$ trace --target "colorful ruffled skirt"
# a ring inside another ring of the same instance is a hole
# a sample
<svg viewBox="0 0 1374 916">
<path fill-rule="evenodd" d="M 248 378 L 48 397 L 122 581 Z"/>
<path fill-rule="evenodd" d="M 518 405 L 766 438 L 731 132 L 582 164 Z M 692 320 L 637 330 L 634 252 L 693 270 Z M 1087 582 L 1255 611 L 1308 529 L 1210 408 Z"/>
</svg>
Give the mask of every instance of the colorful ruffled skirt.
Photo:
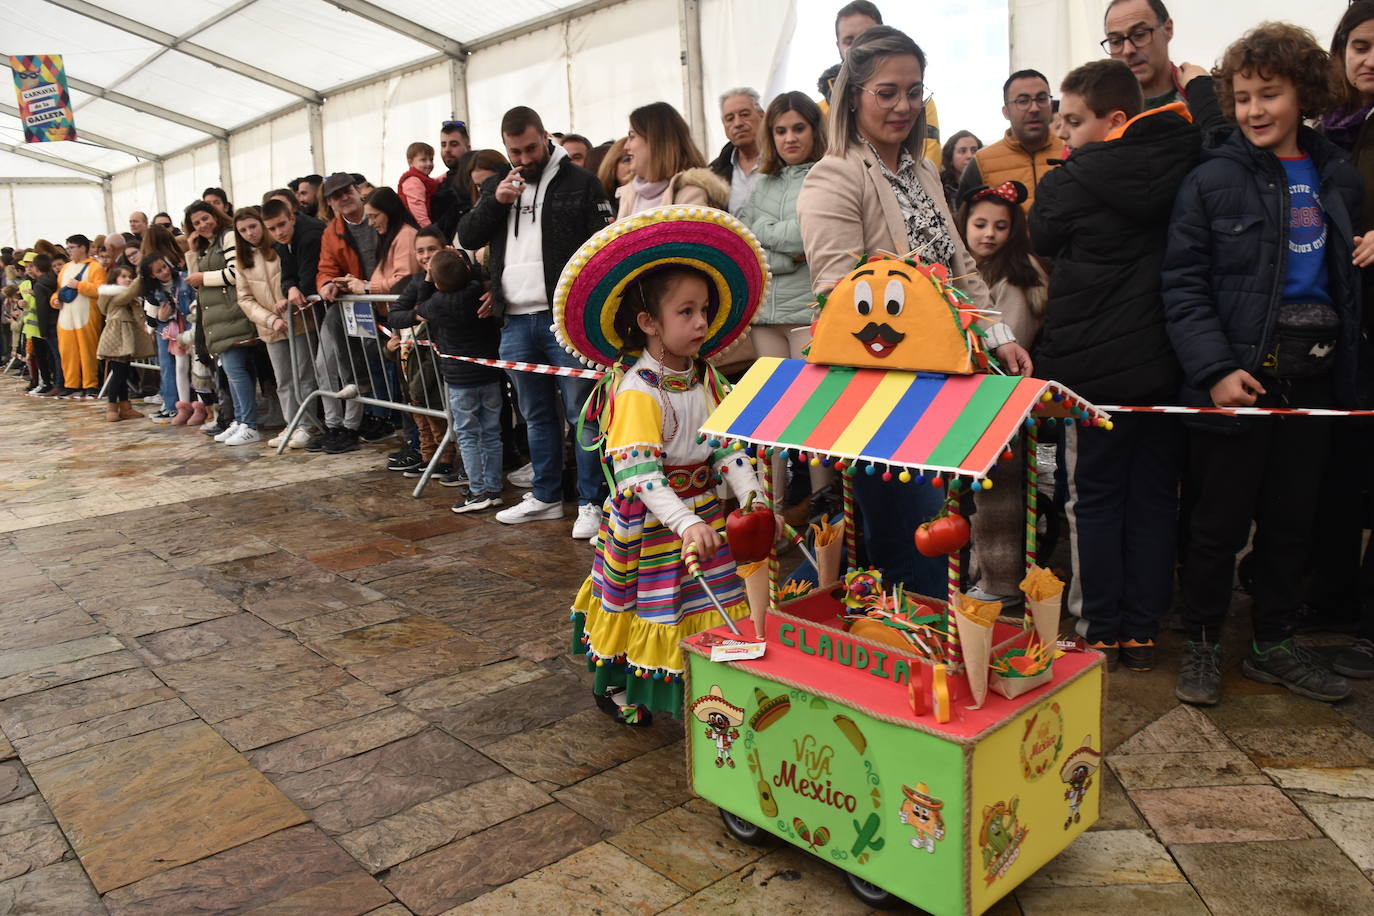
<svg viewBox="0 0 1374 916">
<path fill-rule="evenodd" d="M 601 696 L 620 688 L 627 690 L 626 704 L 682 716 L 684 660 L 679 645 L 681 640 L 723 623 L 700 583 L 689 575 L 682 560 L 682 541 L 636 498 L 617 494 L 605 501 L 592 571 L 572 604 L 573 652 L 586 656 L 589 670 L 595 674 L 594 690 Z M 722 547 L 713 557 L 701 560 L 702 572 L 712 592 L 735 620 L 748 615 L 748 603 L 728 548 Z M 725 524 L 723 506 L 712 492 L 683 499 L 696 515 L 723 535 Z"/>
</svg>

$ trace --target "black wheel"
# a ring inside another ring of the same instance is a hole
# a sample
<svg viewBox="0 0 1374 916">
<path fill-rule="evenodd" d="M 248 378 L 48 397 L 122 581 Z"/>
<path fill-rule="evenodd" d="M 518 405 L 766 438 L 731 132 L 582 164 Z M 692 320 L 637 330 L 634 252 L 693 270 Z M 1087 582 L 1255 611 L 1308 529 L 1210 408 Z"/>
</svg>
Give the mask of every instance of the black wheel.
<svg viewBox="0 0 1374 916">
<path fill-rule="evenodd" d="M 877 886 L 858 877 L 849 872 L 845 872 L 846 880 L 852 893 L 866 905 L 879 909 L 903 903 L 901 899 Z"/>
<path fill-rule="evenodd" d="M 736 839 L 748 845 L 760 846 L 767 845 L 770 835 L 762 828 L 722 808 L 718 810 L 728 832 Z"/>
</svg>

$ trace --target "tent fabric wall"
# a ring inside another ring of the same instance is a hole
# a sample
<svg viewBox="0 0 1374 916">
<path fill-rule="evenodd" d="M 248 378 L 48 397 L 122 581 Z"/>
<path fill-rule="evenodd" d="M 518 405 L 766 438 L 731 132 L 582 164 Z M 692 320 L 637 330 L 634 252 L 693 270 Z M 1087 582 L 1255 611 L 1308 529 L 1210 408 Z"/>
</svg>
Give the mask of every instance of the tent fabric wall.
<svg viewBox="0 0 1374 916">
<path fill-rule="evenodd" d="M 104 231 L 101 227 L 106 223 L 102 186 L 93 183 L 89 186 L 57 186 L 51 187 L 0 185 L 0 238 L 17 240 L 26 245 L 41 237 L 59 244 L 69 235 L 79 232 L 93 234 Z M 7 228 L 17 221 L 15 228 Z"/>
<path fill-rule="evenodd" d="M 1346 4 L 1331 1 L 1319 3 L 1294 3 L 1289 0 L 1210 0 L 1206 3 L 1169 3 L 1175 33 L 1169 48 L 1174 63 L 1188 61 L 1210 69 L 1228 44 L 1240 37 L 1246 30 L 1267 20 L 1285 21 L 1312 29 L 1320 45 L 1327 46 Z M 1103 0 L 1010 0 L 1011 48 L 1011 69 L 1034 68 L 1045 73 L 1056 90 L 1064 75 L 1077 65 L 1106 56 L 1098 43 L 1103 39 Z"/>
<path fill-rule="evenodd" d="M 132 169 L 116 174 L 112 181 L 112 191 L 115 226 L 105 226 L 103 231 L 117 230 L 121 232 L 127 230 L 127 219 L 129 214 L 135 211 L 142 211 L 151 218 L 157 211 L 156 201 L 155 168 L 152 163 L 144 163 Z"/>
</svg>

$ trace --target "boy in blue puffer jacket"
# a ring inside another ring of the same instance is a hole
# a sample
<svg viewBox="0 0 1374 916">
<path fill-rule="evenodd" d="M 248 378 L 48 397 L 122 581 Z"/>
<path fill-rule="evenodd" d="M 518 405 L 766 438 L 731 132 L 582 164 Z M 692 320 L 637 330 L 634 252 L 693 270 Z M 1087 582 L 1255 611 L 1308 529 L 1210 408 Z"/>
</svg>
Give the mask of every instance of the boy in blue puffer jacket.
<svg viewBox="0 0 1374 916">
<path fill-rule="evenodd" d="M 1301 123 L 1332 106 L 1328 56 L 1305 29 L 1268 22 L 1233 43 L 1214 72 L 1223 109 L 1240 128 L 1188 176 L 1176 201 L 1163 272 L 1163 292 L 1169 335 L 1184 371 L 1183 403 L 1191 406 L 1305 408 L 1355 407 L 1361 325 L 1358 270 L 1351 264 L 1355 216 L 1361 211 L 1361 180 L 1345 152 Z M 1211 706 L 1221 700 L 1221 629 L 1229 606 L 1236 556 L 1245 546 L 1254 520 L 1253 643 L 1242 665 L 1245 675 L 1323 701 L 1336 702 L 1349 694 L 1349 685 L 1291 637 L 1291 619 L 1301 600 L 1320 477 L 1328 452 L 1332 419 L 1203 416 L 1190 419 L 1190 475 L 1196 495 L 1181 583 L 1187 637 L 1176 694 L 1184 702 Z"/>
</svg>

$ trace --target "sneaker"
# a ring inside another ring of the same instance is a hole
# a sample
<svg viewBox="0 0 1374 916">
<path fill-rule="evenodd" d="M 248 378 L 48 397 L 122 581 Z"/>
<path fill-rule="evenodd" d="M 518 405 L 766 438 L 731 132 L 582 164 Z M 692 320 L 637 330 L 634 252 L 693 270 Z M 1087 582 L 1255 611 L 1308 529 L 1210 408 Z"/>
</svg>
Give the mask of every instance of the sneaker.
<svg viewBox="0 0 1374 916">
<path fill-rule="evenodd" d="M 1290 638 L 1260 649 L 1260 643 L 1252 643 L 1250 652 L 1242 664 L 1242 671 L 1249 678 L 1266 683 L 1282 684 L 1294 693 L 1325 702 L 1336 702 L 1350 695 L 1350 687 L 1344 678 L 1328 670 L 1315 653 Z"/>
<path fill-rule="evenodd" d="M 1349 677 L 1363 679 L 1374 678 L 1374 640 L 1366 638 L 1357 638 L 1354 643 L 1340 650 L 1333 659 L 1332 668 L 1338 673 Z"/>
<path fill-rule="evenodd" d="M 1116 640 L 1109 642 L 1090 642 L 1089 647 L 1102 652 L 1105 657 L 1106 667 L 1109 672 L 1117 670 L 1119 662 L 1120 652 L 1119 644 Z"/>
<path fill-rule="evenodd" d="M 283 438 L 283 434 L 279 434 L 266 441 L 267 446 L 274 449 L 279 447 Z"/>
<path fill-rule="evenodd" d="M 453 474 L 452 466 L 448 463 L 441 463 L 435 467 L 432 479 L 438 479 L 441 483 L 444 478 Z M 422 476 L 429 462 L 423 460 L 414 467 L 403 472 L 403 476 L 409 478 L 418 478 Z"/>
<path fill-rule="evenodd" d="M 99 390 L 93 388 L 84 390 L 85 399 L 89 401 L 100 401 Z"/>
<path fill-rule="evenodd" d="M 470 494 L 464 500 L 457 502 L 451 507 L 451 511 L 457 514 L 462 514 L 486 510 L 494 504 L 492 498 L 483 494 Z"/>
<path fill-rule="evenodd" d="M 1129 639 L 1121 642 L 1119 648 L 1119 656 L 1121 664 L 1129 670 L 1141 672 L 1153 670 L 1156 664 L 1155 655 L 1155 645 L 1152 639 L 1141 640 Z"/>
<path fill-rule="evenodd" d="M 213 441 L 223 443 L 236 434 L 240 428 L 241 424 L 237 422 L 233 422 L 227 428 L 213 436 Z"/>
<path fill-rule="evenodd" d="M 297 428 L 291 435 L 287 442 L 287 448 L 298 449 L 305 448 L 312 440 L 311 434 L 302 428 Z"/>
<path fill-rule="evenodd" d="M 325 445 L 323 451 L 330 454 L 337 454 L 359 450 L 359 431 L 346 428 L 337 430 L 333 439 Z"/>
<path fill-rule="evenodd" d="M 24 392 L 26 396 L 37 396 L 41 393 L 42 387 L 41 385 L 35 385 Z"/>
<path fill-rule="evenodd" d="M 564 515 L 564 508 L 561 502 L 544 502 L 538 499 L 531 492 L 524 494 L 521 502 L 500 512 L 495 516 L 497 521 L 507 524 L 517 524 L 534 521 L 561 519 Z"/>
<path fill-rule="evenodd" d="M 176 415 L 175 411 L 168 411 L 163 409 L 148 416 L 151 421 L 160 425 L 168 425 Z"/>
<path fill-rule="evenodd" d="M 1003 596 L 994 594 L 974 585 L 967 592 L 968 597 L 984 602 L 996 602 L 1001 604 L 1003 613 L 1019 610 L 1022 606 L 1023 600 L 1020 594 Z"/>
<path fill-rule="evenodd" d="M 395 428 L 390 422 L 371 415 L 365 415 L 358 432 L 359 439 L 366 442 L 376 442 L 385 440 L 395 434 Z"/>
<path fill-rule="evenodd" d="M 204 435 L 212 437 L 218 441 L 222 441 L 219 437 L 224 434 L 232 427 L 238 424 L 234 420 L 225 421 L 222 417 L 214 423 L 209 423 L 205 424 L 201 431 Z"/>
<path fill-rule="evenodd" d="M 574 539 L 589 540 L 595 537 L 599 530 L 601 519 L 601 507 L 594 504 L 584 504 L 579 506 L 577 518 L 573 526 L 571 535 Z"/>
<path fill-rule="evenodd" d="M 53 398 L 58 399 L 63 398 L 71 392 L 63 386 L 55 386 L 45 392 L 40 391 L 38 396 L 48 398 Z"/>
<path fill-rule="evenodd" d="M 389 456 L 387 464 L 387 470 L 393 472 L 406 472 L 417 467 L 421 467 L 424 463 L 422 455 L 409 447 Z"/>
<path fill-rule="evenodd" d="M 58 396 L 63 400 L 74 401 L 85 400 L 85 392 L 79 389 L 67 389 L 64 393 Z"/>
<path fill-rule="evenodd" d="M 304 447 L 307 452 L 320 452 L 325 451 L 326 447 L 336 438 L 338 429 L 331 427 L 312 435 Z"/>
<path fill-rule="evenodd" d="M 469 487 L 470 482 L 464 470 L 459 470 L 455 471 L 449 466 L 449 470 L 443 475 L 438 478 L 440 484 L 449 487 Z"/>
<path fill-rule="evenodd" d="M 1220 701 L 1222 693 L 1221 680 L 1222 647 L 1218 644 L 1192 640 L 1184 642 L 1178 681 L 1175 692 L 1180 701 L 1194 705 L 1215 705 Z"/>
<path fill-rule="evenodd" d="M 245 424 L 239 424 L 238 428 L 231 436 L 224 440 L 223 444 L 227 446 L 240 446 L 253 444 L 261 442 L 261 436 L 257 429 L 249 427 Z"/>
<path fill-rule="evenodd" d="M 533 485 L 533 472 L 532 463 L 528 463 L 520 468 L 507 474 L 507 481 L 513 486 L 525 489 L 530 489 Z"/>
<path fill-rule="evenodd" d="M 164 403 L 160 393 L 155 393 L 155 394 L 142 398 L 142 402 L 147 404 L 160 405 Z"/>
</svg>

